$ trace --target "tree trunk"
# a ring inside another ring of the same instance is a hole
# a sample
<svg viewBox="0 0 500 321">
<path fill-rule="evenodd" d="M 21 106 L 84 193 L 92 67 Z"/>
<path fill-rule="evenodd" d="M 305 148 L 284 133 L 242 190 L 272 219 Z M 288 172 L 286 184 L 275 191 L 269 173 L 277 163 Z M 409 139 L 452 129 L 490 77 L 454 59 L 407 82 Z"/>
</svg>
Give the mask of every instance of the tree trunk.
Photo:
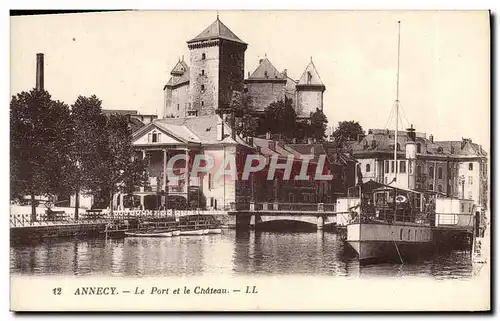
<svg viewBox="0 0 500 321">
<path fill-rule="evenodd" d="M 80 199 L 79 188 L 77 188 L 75 192 L 75 206 L 74 217 L 75 221 L 78 221 L 79 217 L 79 211 Z"/>
<path fill-rule="evenodd" d="M 35 193 L 33 191 L 30 193 L 31 199 L 31 221 L 34 222 L 37 220 L 36 213 L 35 197 Z"/>
<path fill-rule="evenodd" d="M 114 192 L 110 191 L 110 213 L 112 217 L 113 215 L 113 193 Z"/>
</svg>

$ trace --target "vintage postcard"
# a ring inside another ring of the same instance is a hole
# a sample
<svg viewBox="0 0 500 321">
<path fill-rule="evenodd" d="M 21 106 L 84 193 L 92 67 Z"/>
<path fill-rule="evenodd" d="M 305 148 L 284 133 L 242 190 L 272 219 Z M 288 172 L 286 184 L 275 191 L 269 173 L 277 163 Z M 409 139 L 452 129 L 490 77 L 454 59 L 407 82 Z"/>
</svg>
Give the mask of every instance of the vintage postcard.
<svg viewBox="0 0 500 321">
<path fill-rule="evenodd" d="M 10 308 L 14 311 L 490 311 L 490 154 L 490 12 L 484 11 L 212 11 L 134 11 L 10 16 L 10 44 Z"/>
</svg>

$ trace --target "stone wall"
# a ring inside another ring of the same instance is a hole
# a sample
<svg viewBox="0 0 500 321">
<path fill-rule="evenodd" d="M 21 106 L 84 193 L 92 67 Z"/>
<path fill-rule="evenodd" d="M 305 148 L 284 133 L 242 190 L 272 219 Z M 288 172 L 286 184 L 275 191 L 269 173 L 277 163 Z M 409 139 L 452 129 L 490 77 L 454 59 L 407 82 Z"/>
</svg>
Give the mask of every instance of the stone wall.
<svg viewBox="0 0 500 321">
<path fill-rule="evenodd" d="M 280 100 L 284 100 L 285 96 L 285 81 L 264 82 L 264 80 L 261 82 L 247 81 L 248 94 L 252 97 L 252 105 L 255 111 L 263 111 L 272 103 Z"/>
<path fill-rule="evenodd" d="M 212 45 L 200 46 L 191 49 L 190 60 L 190 86 L 192 101 L 192 109 L 198 111 L 198 116 L 214 114 L 218 105 L 219 79 L 219 47 L 216 45 L 210 44 Z M 205 59 L 203 59 L 203 54 L 205 54 Z"/>
<path fill-rule="evenodd" d="M 186 117 L 188 107 L 190 103 L 189 86 L 189 82 L 174 88 L 166 88 L 165 93 L 165 110 L 164 117 L 170 117 L 179 118 Z"/>
<path fill-rule="evenodd" d="M 244 86 L 244 54 L 246 49 L 246 45 L 221 40 L 219 49 L 220 49 L 219 81 L 219 87 L 218 91 L 219 99 L 219 107 L 223 108 L 228 107 L 231 101 L 233 91 L 243 92 Z"/>
<path fill-rule="evenodd" d="M 297 115 L 308 116 L 310 115 L 310 112 L 315 112 L 317 108 L 321 110 L 323 109 L 323 93 L 321 89 L 316 90 L 314 89 L 309 89 L 305 90 L 297 90 Z"/>
</svg>

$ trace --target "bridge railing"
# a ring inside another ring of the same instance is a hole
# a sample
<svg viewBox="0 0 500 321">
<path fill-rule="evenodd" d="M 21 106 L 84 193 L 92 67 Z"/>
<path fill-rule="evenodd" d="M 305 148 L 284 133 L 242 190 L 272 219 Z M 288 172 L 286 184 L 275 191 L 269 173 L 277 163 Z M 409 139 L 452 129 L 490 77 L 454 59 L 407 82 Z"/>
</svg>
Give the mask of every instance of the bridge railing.
<svg viewBox="0 0 500 321">
<path fill-rule="evenodd" d="M 112 221 L 117 221 L 135 219 L 144 219 L 175 218 L 193 215 L 226 215 L 227 211 L 211 209 L 212 210 L 170 210 L 166 211 L 142 210 L 114 211 L 111 213 L 107 209 L 100 212 L 79 212 L 77 221 L 73 212 L 59 212 L 55 214 L 37 214 L 34 220 L 30 214 L 10 214 L 10 227 L 46 226 L 58 225 L 77 224 L 105 223 Z"/>
<path fill-rule="evenodd" d="M 309 212 L 313 211 L 322 212 L 336 212 L 336 203 L 280 203 L 276 202 L 262 203 L 254 203 L 250 202 L 250 211 L 305 211 Z"/>
</svg>

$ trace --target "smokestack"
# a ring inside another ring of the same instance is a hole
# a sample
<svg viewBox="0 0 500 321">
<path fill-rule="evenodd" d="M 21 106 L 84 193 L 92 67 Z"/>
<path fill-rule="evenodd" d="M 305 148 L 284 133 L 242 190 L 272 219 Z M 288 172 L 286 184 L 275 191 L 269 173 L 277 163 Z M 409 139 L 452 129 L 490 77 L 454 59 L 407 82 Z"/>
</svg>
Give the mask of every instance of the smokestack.
<svg viewBox="0 0 500 321">
<path fill-rule="evenodd" d="M 44 54 L 42 53 L 37 53 L 36 58 L 37 56 L 36 75 L 36 88 L 39 92 L 40 91 L 44 90 Z"/>
</svg>

